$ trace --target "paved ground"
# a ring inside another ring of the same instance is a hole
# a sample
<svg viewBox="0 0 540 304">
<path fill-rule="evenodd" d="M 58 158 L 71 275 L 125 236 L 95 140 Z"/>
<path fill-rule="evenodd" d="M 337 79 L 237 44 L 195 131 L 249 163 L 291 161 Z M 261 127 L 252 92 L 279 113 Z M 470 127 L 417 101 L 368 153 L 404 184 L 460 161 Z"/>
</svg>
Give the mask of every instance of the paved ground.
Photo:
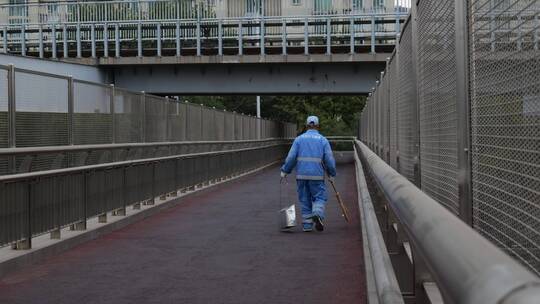
<svg viewBox="0 0 540 304">
<path fill-rule="evenodd" d="M 278 169 L 274 167 L 261 172 L 218 187 L 214 190 L 184 198 L 182 203 L 174 208 L 83 245 L 17 273 L 0 279 L 0 303 L 219 303 L 365 303 L 365 291 L 361 237 L 355 194 L 354 165 L 340 166 L 337 183 L 352 214 L 353 223 L 347 225 L 339 214 L 335 199 L 332 195 L 328 207 L 327 230 L 322 233 L 304 233 L 297 230 L 292 233 L 280 233 L 277 229 L 277 211 L 279 202 Z M 287 194 L 291 200 L 295 197 L 294 183 L 288 187 Z"/>
</svg>

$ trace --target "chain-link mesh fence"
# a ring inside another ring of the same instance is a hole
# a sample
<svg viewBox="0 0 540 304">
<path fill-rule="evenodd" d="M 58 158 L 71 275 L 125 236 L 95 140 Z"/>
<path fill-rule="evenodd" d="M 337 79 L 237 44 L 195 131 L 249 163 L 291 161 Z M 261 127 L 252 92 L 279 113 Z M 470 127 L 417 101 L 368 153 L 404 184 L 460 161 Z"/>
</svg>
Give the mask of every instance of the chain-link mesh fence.
<svg viewBox="0 0 540 304">
<path fill-rule="evenodd" d="M 474 226 L 485 236 L 540 274 L 540 52 L 538 48 L 540 29 L 538 18 L 540 10 L 540 1 L 529 0 L 496 1 L 474 0 L 470 2 L 470 14 L 471 33 L 470 40 L 471 125 L 473 212 Z"/>
<path fill-rule="evenodd" d="M 387 67 L 386 71 L 361 114 L 359 137 L 380 155 L 381 136 L 390 138 L 390 164 L 406 177 L 420 182 L 422 190 L 454 213 L 468 220 L 467 212 L 472 213 L 472 225 L 489 240 L 506 251 L 533 271 L 540 275 L 540 24 L 539 20 L 540 0 L 468 0 L 466 7 L 468 26 L 455 23 L 465 11 L 457 11 L 453 1 L 420 0 L 412 11 L 412 15 L 402 31 L 400 42 Z M 390 85 L 389 130 L 385 130 L 380 112 L 384 105 L 384 91 Z M 460 50 L 457 39 L 462 34 L 469 39 L 468 50 Z M 465 95 L 468 100 L 461 100 L 459 89 L 464 83 L 467 90 Z M 417 177 L 413 165 L 418 155 L 420 159 Z M 459 55 L 464 51 L 468 55 L 465 65 Z M 462 83 L 459 75 L 467 75 L 468 79 Z M 460 125 L 460 121 L 468 122 L 467 126 Z M 468 188 L 473 191 L 469 199 Z"/>
<path fill-rule="evenodd" d="M 418 8 L 418 76 L 420 127 L 420 143 L 421 177 L 422 189 L 436 200 L 457 214 L 458 208 L 457 155 L 457 77 L 455 51 L 455 17 L 453 1 L 442 1 L 431 0 L 420 2 Z"/>
</svg>

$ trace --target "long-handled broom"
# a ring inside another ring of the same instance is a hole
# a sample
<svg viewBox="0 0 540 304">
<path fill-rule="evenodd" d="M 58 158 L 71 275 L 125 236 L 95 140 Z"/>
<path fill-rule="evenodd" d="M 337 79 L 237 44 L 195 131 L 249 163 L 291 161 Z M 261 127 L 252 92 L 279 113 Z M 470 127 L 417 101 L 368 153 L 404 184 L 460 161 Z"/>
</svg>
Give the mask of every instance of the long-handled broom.
<svg viewBox="0 0 540 304">
<path fill-rule="evenodd" d="M 330 179 L 331 180 L 329 180 L 336 195 L 336 197 L 342 213 L 342 215 L 345 219 L 348 224 L 350 221 L 349 215 L 348 214 L 348 210 L 344 203 L 343 202 L 339 192 L 338 192 L 336 187 L 334 181 Z"/>
</svg>

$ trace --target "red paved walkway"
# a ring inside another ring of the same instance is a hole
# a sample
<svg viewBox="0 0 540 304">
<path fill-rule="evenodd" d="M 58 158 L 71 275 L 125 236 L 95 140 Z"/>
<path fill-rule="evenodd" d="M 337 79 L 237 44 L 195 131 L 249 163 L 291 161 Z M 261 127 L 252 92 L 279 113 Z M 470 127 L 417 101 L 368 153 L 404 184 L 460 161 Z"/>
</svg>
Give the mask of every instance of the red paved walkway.
<svg viewBox="0 0 540 304">
<path fill-rule="evenodd" d="M 338 168 L 339 176 L 337 182 L 352 214 L 353 222 L 347 226 L 339 215 L 335 199 L 332 195 L 328 207 L 327 231 L 320 233 L 281 233 L 277 231 L 278 182 L 279 170 L 275 167 L 206 192 L 185 198 L 179 206 L 68 251 L 46 261 L 0 280 L 0 303 L 243 303 L 364 303 L 365 293 L 360 232 L 355 194 L 354 165 L 346 165 Z M 290 195 L 294 198 L 294 187 L 289 187 Z"/>
</svg>

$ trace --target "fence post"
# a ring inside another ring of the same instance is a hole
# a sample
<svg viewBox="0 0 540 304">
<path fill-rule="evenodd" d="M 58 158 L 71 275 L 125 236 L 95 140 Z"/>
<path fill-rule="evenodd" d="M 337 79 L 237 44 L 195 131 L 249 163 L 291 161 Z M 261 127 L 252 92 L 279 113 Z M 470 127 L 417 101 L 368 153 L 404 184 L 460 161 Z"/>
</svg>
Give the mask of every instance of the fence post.
<svg viewBox="0 0 540 304">
<path fill-rule="evenodd" d="M 220 18 L 218 21 L 218 55 L 221 56 L 223 55 L 223 44 L 222 21 Z"/>
<path fill-rule="evenodd" d="M 243 55 L 243 42 L 242 23 L 242 19 L 239 20 L 238 29 L 238 55 Z"/>
<path fill-rule="evenodd" d="M 371 16 L 371 53 L 374 54 L 375 54 L 376 51 L 375 46 L 375 13 L 372 9 Z"/>
<path fill-rule="evenodd" d="M 142 25 L 140 21 L 139 21 L 137 25 L 137 55 L 139 58 L 143 56 L 142 49 Z"/>
<path fill-rule="evenodd" d="M 141 142 L 146 142 L 146 99 L 146 95 L 145 91 L 141 91 L 141 137 Z"/>
<path fill-rule="evenodd" d="M 201 32 L 200 34 L 201 29 L 201 25 L 200 6 L 200 2 L 199 0 L 196 4 L 197 8 L 197 12 L 196 31 L 197 29 L 196 38 L 197 56 L 201 56 Z"/>
<path fill-rule="evenodd" d="M 175 34 L 176 50 L 176 55 L 177 57 L 181 56 L 181 33 L 180 22 L 178 21 L 176 21 L 176 30 Z"/>
<path fill-rule="evenodd" d="M 326 28 L 326 53 L 327 55 L 331 55 L 331 21 L 330 17 L 327 17 Z"/>
<path fill-rule="evenodd" d="M 157 51 L 157 56 L 160 57 L 162 56 L 162 48 L 161 30 L 161 23 L 158 23 L 156 27 L 156 33 Z M 200 46 L 198 41 L 198 56 L 200 55 L 199 52 Z"/>
<path fill-rule="evenodd" d="M 82 57 L 81 40 L 80 33 L 81 33 L 80 29 L 80 25 L 79 22 L 76 26 L 76 54 L 77 58 L 81 58 Z"/>
<path fill-rule="evenodd" d="M 200 104 L 200 134 L 200 138 L 195 140 L 207 140 L 204 135 L 204 130 L 203 113 L 203 104 Z"/>
<path fill-rule="evenodd" d="M 461 219 L 469 225 L 473 225 L 472 218 L 472 205 L 471 166 L 470 135 L 471 137 L 470 122 L 469 75 L 468 64 L 469 55 L 468 44 L 469 37 L 467 24 L 468 18 L 467 9 L 467 4 L 463 1 L 455 0 L 455 14 L 456 34 L 455 38 L 456 54 L 457 90 L 456 89 L 457 106 L 458 128 L 457 138 L 458 164 L 459 213 Z"/>
<path fill-rule="evenodd" d="M 117 126 L 116 125 L 115 103 L 115 86 L 114 84 L 110 84 L 110 111 L 111 115 L 112 133 L 112 144 L 116 143 L 116 136 L 117 138 L 116 130 Z"/>
<path fill-rule="evenodd" d="M 74 145 L 74 91 L 74 82 L 73 78 L 70 74 L 68 77 L 68 144 L 70 145 Z"/>
<path fill-rule="evenodd" d="M 8 52 L 8 48 L 7 31 L 7 26 L 3 28 L 3 52 L 7 54 Z"/>
<path fill-rule="evenodd" d="M 354 16 L 351 16 L 350 19 L 350 26 L 349 24 L 350 30 L 349 29 L 350 38 L 350 54 L 354 54 L 355 52 L 355 25 Z"/>
<path fill-rule="evenodd" d="M 62 32 L 63 44 L 63 56 L 64 58 L 68 58 L 69 54 L 68 53 L 68 44 L 67 29 L 67 25 L 65 24 L 63 24 Z"/>
<path fill-rule="evenodd" d="M 97 57 L 96 52 L 96 47 L 95 30 L 95 24 L 92 24 L 91 27 L 91 56 L 92 58 L 96 58 Z"/>
<path fill-rule="evenodd" d="M 38 48 L 39 54 L 39 58 L 43 58 L 44 56 L 44 50 L 43 45 L 44 47 L 43 38 L 43 26 L 41 25 L 39 25 L 38 33 L 39 39 L 39 44 Z"/>
<path fill-rule="evenodd" d="M 56 24 L 52 23 L 54 24 L 51 24 L 51 30 L 52 48 L 52 55 L 51 55 L 53 59 L 56 59 L 57 57 L 57 52 L 56 29 Z"/>
<path fill-rule="evenodd" d="M 12 148 L 16 147 L 16 97 L 15 66 L 10 63 L 8 71 L 8 147 Z M 9 159 L 8 168 L 9 173 L 16 173 L 16 166 L 15 157 L 11 156 Z"/>
<path fill-rule="evenodd" d="M 119 34 L 120 36 L 119 26 L 117 22 L 115 25 L 115 57 L 120 57 L 120 39 Z"/>
<path fill-rule="evenodd" d="M 26 56 L 26 40 L 25 29 L 25 25 L 22 25 L 21 28 L 21 54 L 22 56 Z"/>
<path fill-rule="evenodd" d="M 282 21 L 282 55 L 287 55 L 287 36 L 286 21 L 284 18 Z"/>
<path fill-rule="evenodd" d="M 305 18 L 304 23 L 304 53 L 305 55 L 309 55 L 309 33 L 308 22 L 308 18 Z"/>
<path fill-rule="evenodd" d="M 108 56 L 108 25 L 106 22 L 103 27 L 103 35 L 104 53 L 104 57 L 107 58 Z"/>
</svg>

